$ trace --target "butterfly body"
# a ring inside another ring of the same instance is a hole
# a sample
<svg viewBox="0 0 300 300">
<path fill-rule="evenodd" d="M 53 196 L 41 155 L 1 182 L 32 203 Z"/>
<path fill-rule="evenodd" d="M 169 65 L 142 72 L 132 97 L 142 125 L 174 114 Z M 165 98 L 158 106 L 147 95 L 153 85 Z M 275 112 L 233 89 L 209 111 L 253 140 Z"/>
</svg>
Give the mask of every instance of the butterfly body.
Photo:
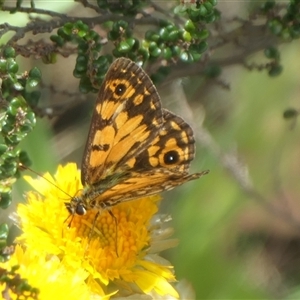
<svg viewBox="0 0 300 300">
<path fill-rule="evenodd" d="M 82 163 L 82 182 L 85 187 L 81 195 L 73 198 L 66 206 L 70 213 L 84 214 L 86 210 L 95 208 L 102 209 L 113 206 L 121 202 L 127 201 L 169 190 L 190 180 L 196 179 L 208 172 L 189 174 L 189 165 L 195 154 L 195 143 L 191 127 L 180 117 L 162 108 L 159 96 L 154 85 L 146 73 L 131 60 L 124 58 L 118 58 L 111 66 L 107 73 L 100 90 L 93 115 Z"/>
</svg>

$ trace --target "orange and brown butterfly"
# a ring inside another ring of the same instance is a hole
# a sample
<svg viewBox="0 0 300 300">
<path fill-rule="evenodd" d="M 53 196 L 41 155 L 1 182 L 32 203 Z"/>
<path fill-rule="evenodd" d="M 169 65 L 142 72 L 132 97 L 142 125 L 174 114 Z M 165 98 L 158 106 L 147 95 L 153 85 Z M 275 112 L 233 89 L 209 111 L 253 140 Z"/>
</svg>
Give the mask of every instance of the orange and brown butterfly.
<svg viewBox="0 0 300 300">
<path fill-rule="evenodd" d="M 99 92 L 94 111 L 84 154 L 83 158 L 81 179 L 85 188 L 80 196 L 74 197 L 65 205 L 71 214 L 84 215 L 86 211 L 94 208 L 103 209 L 111 207 L 121 202 L 132 200 L 144 196 L 157 194 L 165 190 L 169 190 L 186 182 L 198 178 L 208 172 L 189 174 L 189 166 L 195 155 L 195 142 L 192 129 L 182 118 L 162 108 L 160 98 L 156 89 L 150 78 L 137 64 L 126 58 L 119 58 L 113 62 L 107 73 Z"/>
</svg>

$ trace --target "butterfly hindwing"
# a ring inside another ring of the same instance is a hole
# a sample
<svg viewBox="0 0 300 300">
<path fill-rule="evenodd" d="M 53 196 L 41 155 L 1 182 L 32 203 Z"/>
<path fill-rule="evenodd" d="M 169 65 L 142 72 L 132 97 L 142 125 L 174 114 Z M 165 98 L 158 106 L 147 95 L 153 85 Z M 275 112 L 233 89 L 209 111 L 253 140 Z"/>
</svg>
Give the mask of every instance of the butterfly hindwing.
<svg viewBox="0 0 300 300">
<path fill-rule="evenodd" d="M 194 158 L 195 150 L 195 142 L 193 136 L 193 132 L 190 126 L 181 118 L 165 109 L 163 109 L 163 124 L 158 131 L 157 135 L 148 148 L 143 151 L 137 158 L 135 168 L 142 170 L 156 168 L 163 168 L 171 170 L 179 175 L 179 173 L 183 174 L 189 171 L 189 162 Z"/>
<path fill-rule="evenodd" d="M 161 192 L 173 189 L 173 188 L 191 180 L 197 179 L 202 176 L 208 173 L 208 171 L 204 171 L 199 173 L 189 174 L 181 174 L 175 173 L 167 169 L 158 169 L 154 171 L 149 171 L 145 172 L 141 177 L 139 173 L 132 173 L 129 178 L 113 186 L 100 195 L 95 198 L 95 199 L 98 204 L 102 203 L 106 207 L 110 207 L 122 202 L 128 201 L 139 198 L 144 196 L 148 196 L 157 194 Z"/>
<path fill-rule="evenodd" d="M 128 201 L 143 196 L 156 194 L 163 191 L 171 189 L 190 180 L 196 179 L 207 173 L 205 172 L 193 174 L 188 174 L 189 165 L 195 154 L 195 143 L 191 127 L 180 117 L 164 109 L 163 114 L 164 121 L 162 127 L 157 131 L 157 135 L 150 145 L 142 151 L 136 159 L 136 163 L 133 167 L 130 173 L 130 177 L 119 181 L 97 197 L 96 202 L 105 203 L 105 206 L 113 206 L 120 202 Z"/>
</svg>

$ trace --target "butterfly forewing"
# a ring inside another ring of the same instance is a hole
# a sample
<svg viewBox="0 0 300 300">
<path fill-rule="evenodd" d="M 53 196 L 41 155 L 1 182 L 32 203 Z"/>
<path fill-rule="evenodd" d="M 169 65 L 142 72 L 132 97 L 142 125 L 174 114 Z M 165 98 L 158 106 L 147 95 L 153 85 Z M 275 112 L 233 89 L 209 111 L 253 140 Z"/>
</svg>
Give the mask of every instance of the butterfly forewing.
<svg viewBox="0 0 300 300">
<path fill-rule="evenodd" d="M 115 61 L 111 66 L 104 80 L 99 92 L 92 120 L 82 164 L 82 183 L 92 185 L 115 173 L 131 168 L 134 163 L 134 158 L 142 152 L 151 142 L 157 134 L 157 130 L 161 127 L 163 121 L 160 98 L 153 84 L 147 74 L 133 62 L 127 59 L 122 58 Z"/>
</svg>

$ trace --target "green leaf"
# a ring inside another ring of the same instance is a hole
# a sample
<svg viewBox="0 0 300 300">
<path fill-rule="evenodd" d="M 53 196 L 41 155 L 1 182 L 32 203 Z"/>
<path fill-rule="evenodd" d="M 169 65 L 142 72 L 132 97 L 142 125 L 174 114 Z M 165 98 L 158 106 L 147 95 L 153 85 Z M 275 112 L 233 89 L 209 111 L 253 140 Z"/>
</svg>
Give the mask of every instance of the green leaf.
<svg viewBox="0 0 300 300">
<path fill-rule="evenodd" d="M 6 59 L 2 58 L 0 58 L 0 71 L 4 72 L 5 70 L 6 72 Z"/>
<path fill-rule="evenodd" d="M 25 98 L 27 103 L 32 107 L 36 107 L 38 103 L 41 96 L 41 92 L 39 91 L 34 91 L 27 93 L 24 95 L 24 99 Z"/>
<path fill-rule="evenodd" d="M 29 71 L 29 77 L 30 79 L 34 79 L 38 81 L 40 81 L 42 77 L 42 74 L 40 70 L 38 69 L 40 68 L 35 67 L 33 68 Z"/>
<path fill-rule="evenodd" d="M 139 48 L 137 52 L 138 54 L 138 55 L 142 56 L 142 60 L 145 61 L 149 58 L 149 53 L 148 49 L 142 47 L 140 48 Z"/>
<path fill-rule="evenodd" d="M 4 193 L 0 193 L 0 207 L 3 209 L 5 209 L 9 207 L 10 205 L 12 200 L 11 195 L 11 190 L 10 192 Z"/>
<path fill-rule="evenodd" d="M 32 126 L 35 126 L 36 124 L 36 117 L 34 112 L 30 111 L 28 112 L 27 112 L 26 116 L 26 120 L 28 120 Z"/>
<path fill-rule="evenodd" d="M 70 22 L 67 22 L 67 24 L 66 22 L 62 28 L 63 31 L 65 35 L 70 36 L 72 34 L 74 26 L 74 24 Z"/>
<path fill-rule="evenodd" d="M 8 149 L 7 145 L 3 144 L 0 144 L 0 155 L 3 155 L 7 150 Z"/>
<path fill-rule="evenodd" d="M 7 224 L 6 223 L 2 223 L 0 226 L 0 239 L 3 240 L 3 239 L 6 240 L 8 236 L 9 230 L 9 228 Z"/>
<path fill-rule="evenodd" d="M 24 89 L 24 88 L 21 83 L 20 83 L 16 81 L 17 82 L 14 82 L 13 86 L 15 90 L 20 91 Z"/>
<path fill-rule="evenodd" d="M 182 37 L 184 41 L 189 42 L 191 41 L 192 37 L 190 33 L 191 32 L 185 31 L 182 33 Z"/>
<path fill-rule="evenodd" d="M 180 57 L 179 55 L 180 60 L 184 62 L 188 62 L 189 58 L 189 56 L 187 52 L 188 51 L 183 51 L 182 53 L 181 51 Z"/>
<path fill-rule="evenodd" d="M 280 57 L 280 53 L 276 47 L 271 46 L 271 47 L 268 48 L 264 50 L 264 53 L 266 57 L 270 59 L 274 59 L 278 60 Z"/>
<path fill-rule="evenodd" d="M 55 35 L 51 35 L 50 38 L 50 40 L 57 44 L 58 46 L 62 47 L 64 45 L 65 41 L 61 36 Z"/>
<path fill-rule="evenodd" d="M 199 6 L 199 15 L 202 16 L 206 16 L 208 13 L 208 11 L 206 7 L 202 4 Z"/>
<path fill-rule="evenodd" d="M 168 37 L 168 39 L 166 40 L 176 42 L 179 38 L 179 30 L 177 29 L 172 30 L 169 34 Z"/>
<path fill-rule="evenodd" d="M 164 58 L 165 59 L 169 60 L 172 56 L 172 50 L 168 47 L 167 47 L 162 50 L 162 54 Z"/>
<path fill-rule="evenodd" d="M 37 86 L 39 83 L 39 81 L 35 79 L 28 79 L 27 82 L 28 86 L 32 88 Z"/>
<path fill-rule="evenodd" d="M 15 58 L 8 58 L 6 61 L 6 68 L 7 72 L 13 73 L 17 73 L 18 69 L 19 69 L 18 65 L 14 59 Z"/>
<path fill-rule="evenodd" d="M 279 35 L 281 32 L 283 28 L 283 26 L 280 20 L 276 19 L 274 19 L 268 22 L 268 26 L 271 31 L 274 35 Z"/>
<path fill-rule="evenodd" d="M 13 47 L 10 46 L 6 47 L 3 51 L 3 56 L 6 58 L 15 58 L 16 54 L 15 49 Z"/>
<path fill-rule="evenodd" d="M 194 32 L 196 29 L 194 22 L 192 20 L 188 19 L 185 24 L 184 27 L 185 30 L 189 32 Z"/>
<path fill-rule="evenodd" d="M 270 77 L 275 77 L 281 74 L 283 69 L 283 67 L 281 65 L 277 64 L 272 66 L 271 65 L 270 71 L 269 69 L 268 73 Z"/>
<path fill-rule="evenodd" d="M 120 42 L 117 46 L 117 51 L 120 53 L 124 54 L 129 52 L 131 48 L 130 45 L 125 41 Z"/>
<path fill-rule="evenodd" d="M 161 37 L 160 34 L 161 33 L 158 33 L 152 30 L 147 30 L 149 31 L 146 31 L 145 35 L 145 39 L 149 41 L 155 41 L 155 42 L 159 41 L 160 37 Z"/>
</svg>

